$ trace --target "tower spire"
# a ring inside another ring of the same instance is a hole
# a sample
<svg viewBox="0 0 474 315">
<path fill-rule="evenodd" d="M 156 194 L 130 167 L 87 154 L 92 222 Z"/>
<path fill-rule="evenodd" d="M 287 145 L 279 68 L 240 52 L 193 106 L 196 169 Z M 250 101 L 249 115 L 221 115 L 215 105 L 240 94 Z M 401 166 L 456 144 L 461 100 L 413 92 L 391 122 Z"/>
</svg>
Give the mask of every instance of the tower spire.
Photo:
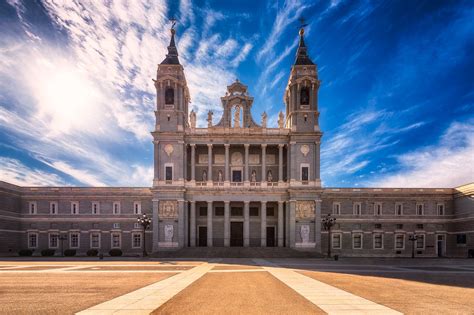
<svg viewBox="0 0 474 315">
<path fill-rule="evenodd" d="M 299 41 L 299 45 L 297 50 L 296 57 L 294 65 L 314 65 L 314 64 L 307 54 L 307 48 L 304 41 L 304 27 L 308 25 L 304 23 L 304 19 L 302 17 L 300 20 L 301 24 L 299 32 L 299 37 L 300 35 Z"/>
<path fill-rule="evenodd" d="M 170 28 L 171 36 L 170 43 L 168 47 L 167 46 L 168 52 L 168 54 L 167 54 L 165 59 L 160 63 L 162 64 L 173 64 L 175 65 L 180 64 L 178 57 L 178 53 L 177 48 L 175 44 L 175 34 L 176 32 L 174 28 L 176 24 L 176 19 L 173 18 L 169 20 L 172 22 L 171 30 Z"/>
</svg>

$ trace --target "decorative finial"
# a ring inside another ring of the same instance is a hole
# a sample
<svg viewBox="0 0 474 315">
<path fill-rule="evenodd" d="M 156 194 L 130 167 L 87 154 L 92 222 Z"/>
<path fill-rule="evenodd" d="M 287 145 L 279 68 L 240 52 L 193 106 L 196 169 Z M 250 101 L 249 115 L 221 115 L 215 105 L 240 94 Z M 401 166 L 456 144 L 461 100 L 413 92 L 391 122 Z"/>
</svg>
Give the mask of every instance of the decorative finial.
<svg viewBox="0 0 474 315">
<path fill-rule="evenodd" d="M 298 19 L 300 23 L 299 29 L 300 27 L 299 34 L 301 36 L 303 36 L 304 32 L 304 28 L 308 25 L 303 17 L 302 17 Z"/>
<path fill-rule="evenodd" d="M 171 24 L 172 22 L 171 28 L 170 30 L 173 35 L 174 35 L 176 31 L 175 30 L 175 26 L 177 22 L 177 19 L 173 17 L 171 18 L 170 19 Z"/>
</svg>

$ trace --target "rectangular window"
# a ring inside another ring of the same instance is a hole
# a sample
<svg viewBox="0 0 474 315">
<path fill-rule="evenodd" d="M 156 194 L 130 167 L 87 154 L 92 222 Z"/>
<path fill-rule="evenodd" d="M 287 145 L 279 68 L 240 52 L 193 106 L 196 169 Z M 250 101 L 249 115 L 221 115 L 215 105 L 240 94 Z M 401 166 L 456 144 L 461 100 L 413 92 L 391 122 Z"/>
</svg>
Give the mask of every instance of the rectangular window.
<svg viewBox="0 0 474 315">
<path fill-rule="evenodd" d="M 396 227 L 397 230 L 402 230 L 403 228 L 403 224 L 397 224 Z"/>
<path fill-rule="evenodd" d="M 419 202 L 416 206 L 416 213 L 418 216 L 422 216 L 424 213 L 424 204 L 420 203 Z"/>
<path fill-rule="evenodd" d="M 100 233 L 91 233 L 90 246 L 92 248 L 100 248 Z"/>
<path fill-rule="evenodd" d="M 132 248 L 141 248 L 142 246 L 142 234 L 140 233 L 133 233 L 132 236 Z"/>
<path fill-rule="evenodd" d="M 29 214 L 37 214 L 37 203 L 35 202 L 29 202 Z"/>
<path fill-rule="evenodd" d="M 74 215 L 79 213 L 79 202 L 71 202 L 71 214 L 73 214 Z"/>
<path fill-rule="evenodd" d="M 119 229 L 120 227 L 120 223 L 114 223 L 113 226 L 114 229 Z"/>
<path fill-rule="evenodd" d="M 357 234 L 353 234 L 353 249 L 362 249 L 362 234 L 358 233 Z"/>
<path fill-rule="evenodd" d="M 168 181 L 172 181 L 173 179 L 173 165 L 165 165 L 165 180 Z"/>
<path fill-rule="evenodd" d="M 134 223 L 134 228 L 137 229 L 143 229 L 142 225 L 141 224 L 137 222 L 138 223 Z"/>
<path fill-rule="evenodd" d="M 443 216 L 445 213 L 445 208 L 444 204 L 437 204 L 437 212 L 439 216 Z"/>
<path fill-rule="evenodd" d="M 240 207 L 231 207 L 231 216 L 243 216 L 243 209 Z"/>
<path fill-rule="evenodd" d="M 361 204 L 360 202 L 356 202 L 355 204 L 354 202 L 353 209 L 353 214 L 356 215 L 361 215 Z"/>
<path fill-rule="evenodd" d="M 374 206 L 374 215 L 379 216 L 383 215 L 382 214 L 382 203 L 375 203 Z"/>
<path fill-rule="evenodd" d="M 383 235 L 379 233 L 375 234 L 374 235 L 373 243 L 374 249 L 383 249 Z"/>
<path fill-rule="evenodd" d="M 396 234 L 395 237 L 395 249 L 400 250 L 404 249 L 405 245 L 405 235 L 403 234 Z"/>
<path fill-rule="evenodd" d="M 274 208 L 272 207 L 270 207 L 266 209 L 266 213 L 267 217 L 273 217 L 275 215 L 274 210 Z"/>
<path fill-rule="evenodd" d="M 424 229 L 424 225 L 422 224 L 417 224 L 416 227 L 418 229 Z"/>
<path fill-rule="evenodd" d="M 416 249 L 424 249 L 425 247 L 425 235 L 423 234 L 419 234 L 417 235 L 416 244 Z"/>
<path fill-rule="evenodd" d="M 242 182 L 242 171 L 240 170 L 232 170 L 232 182 Z"/>
<path fill-rule="evenodd" d="M 38 234 L 36 233 L 29 233 L 28 236 L 28 248 L 37 248 L 38 244 Z"/>
<path fill-rule="evenodd" d="M 397 216 L 402 216 L 403 214 L 403 204 L 401 203 L 396 203 L 395 208 L 395 212 Z"/>
<path fill-rule="evenodd" d="M 207 216 L 207 207 L 200 207 L 199 210 L 199 216 Z"/>
<path fill-rule="evenodd" d="M 382 224 L 378 223 L 376 224 L 375 225 L 375 229 L 382 229 Z"/>
<path fill-rule="evenodd" d="M 337 202 L 336 202 L 334 203 L 333 204 L 333 214 L 336 215 L 340 215 L 341 204 Z"/>
<path fill-rule="evenodd" d="M 216 207 L 215 210 L 215 216 L 224 216 L 224 207 Z"/>
<path fill-rule="evenodd" d="M 100 207 L 99 202 L 92 202 L 92 214 L 99 214 L 100 212 Z"/>
<path fill-rule="evenodd" d="M 135 201 L 134 204 L 134 213 L 135 215 L 140 214 L 141 214 L 141 202 L 139 201 Z"/>
<path fill-rule="evenodd" d="M 341 249 L 342 245 L 342 235 L 339 233 L 336 233 L 332 234 L 332 248 L 335 249 Z"/>
<path fill-rule="evenodd" d="M 58 213 L 58 203 L 56 202 L 50 202 L 50 214 L 53 214 L 54 215 Z"/>
<path fill-rule="evenodd" d="M 120 248 L 121 246 L 121 234 L 119 233 L 112 233 L 111 236 L 111 247 L 114 248 Z"/>
<path fill-rule="evenodd" d="M 58 234 L 54 233 L 50 234 L 49 235 L 49 248 L 58 248 L 58 238 L 59 238 Z"/>
<path fill-rule="evenodd" d="M 250 207 L 249 210 L 249 216 L 253 216 L 258 217 L 259 215 L 259 208 L 257 207 Z"/>
<path fill-rule="evenodd" d="M 70 233 L 70 248 L 79 248 L 80 246 L 80 234 L 78 233 Z"/>
<path fill-rule="evenodd" d="M 467 241 L 466 234 L 457 234 L 456 237 L 456 241 L 457 245 L 466 245 Z"/>
<path fill-rule="evenodd" d="M 121 211 L 120 206 L 120 202 L 114 202 L 113 205 L 113 214 L 116 215 L 120 214 Z"/>
<path fill-rule="evenodd" d="M 302 165 L 301 168 L 301 181 L 309 181 L 309 166 L 305 165 Z"/>
</svg>

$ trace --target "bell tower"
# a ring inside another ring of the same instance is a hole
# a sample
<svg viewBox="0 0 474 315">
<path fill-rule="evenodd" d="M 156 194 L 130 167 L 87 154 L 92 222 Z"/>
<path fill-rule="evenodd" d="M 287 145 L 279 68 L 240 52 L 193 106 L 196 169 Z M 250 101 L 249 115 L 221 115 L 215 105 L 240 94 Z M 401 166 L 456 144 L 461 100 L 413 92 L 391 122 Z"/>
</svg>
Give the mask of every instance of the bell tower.
<svg viewBox="0 0 474 315">
<path fill-rule="evenodd" d="M 299 30 L 299 44 L 296 55 L 296 59 L 292 67 L 289 79 L 284 96 L 284 102 L 286 106 L 286 127 L 291 129 L 294 132 L 306 132 L 319 131 L 318 91 L 320 84 L 317 72 L 317 67 L 312 61 L 307 54 L 307 48 L 304 41 L 304 27 Z"/>
</svg>

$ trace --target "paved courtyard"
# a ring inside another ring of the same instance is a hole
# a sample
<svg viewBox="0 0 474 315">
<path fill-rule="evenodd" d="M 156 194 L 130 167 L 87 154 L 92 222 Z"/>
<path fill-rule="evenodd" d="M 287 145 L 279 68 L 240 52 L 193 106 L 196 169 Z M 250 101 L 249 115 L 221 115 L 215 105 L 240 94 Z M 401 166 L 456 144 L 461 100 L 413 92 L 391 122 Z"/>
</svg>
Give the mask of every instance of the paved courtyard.
<svg viewBox="0 0 474 315">
<path fill-rule="evenodd" d="M 319 259 L 221 259 L 199 260 L 151 260 L 143 261 L 125 260 L 39 260 L 29 261 L 16 259 L 0 261 L 0 314 L 7 314 L 171 314 L 288 314 L 474 314 L 474 261 L 466 260 L 401 259 L 393 260 L 343 259 L 337 262 Z"/>
</svg>

